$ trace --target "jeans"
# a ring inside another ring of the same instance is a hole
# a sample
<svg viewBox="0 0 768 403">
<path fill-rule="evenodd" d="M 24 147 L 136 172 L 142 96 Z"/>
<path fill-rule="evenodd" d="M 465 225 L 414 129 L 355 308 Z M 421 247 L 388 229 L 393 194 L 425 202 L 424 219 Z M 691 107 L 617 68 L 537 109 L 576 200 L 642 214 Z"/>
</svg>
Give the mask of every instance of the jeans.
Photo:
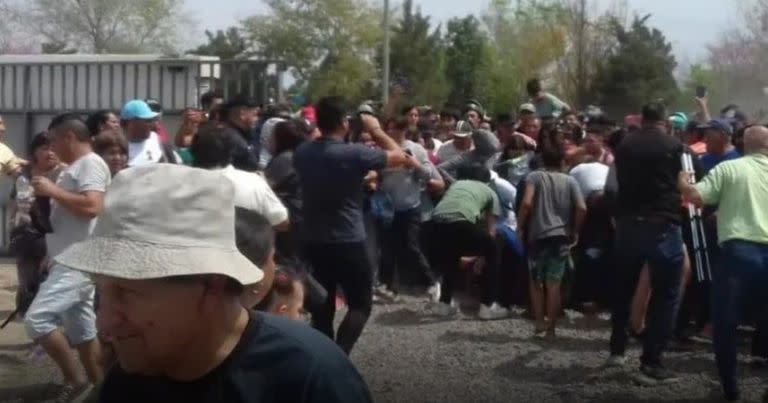
<svg viewBox="0 0 768 403">
<path fill-rule="evenodd" d="M 391 226 L 383 234 L 381 260 L 381 282 L 394 291 L 401 275 L 406 272 L 413 274 L 413 269 L 420 275 L 425 276 L 430 283 L 438 281 L 439 277 L 431 270 L 430 265 L 422 251 L 420 241 L 421 219 L 421 210 L 417 208 L 410 210 L 395 212 Z M 416 279 L 415 275 L 406 275 L 406 279 Z"/>
<path fill-rule="evenodd" d="M 309 243 L 305 245 L 307 257 L 313 267 L 316 280 L 326 289 L 327 295 L 323 304 L 312 313 L 312 324 L 314 328 L 326 335 L 337 343 L 345 353 L 349 354 L 360 335 L 371 313 L 372 307 L 372 271 L 370 267 L 371 263 L 364 242 L 331 244 L 327 243 Z M 337 287 L 341 288 L 349 309 L 338 330 L 338 334 L 334 334 L 333 324 L 336 307 L 336 293 Z"/>
<path fill-rule="evenodd" d="M 683 243 L 681 229 L 679 225 L 636 217 L 618 219 L 616 231 L 616 262 L 617 278 L 615 303 L 612 315 L 612 332 L 610 340 L 610 351 L 612 355 L 624 355 L 628 340 L 627 330 L 630 304 L 644 263 L 648 262 L 652 293 L 650 302 L 641 362 L 644 365 L 659 366 L 663 349 L 673 333 L 680 301 L 680 292 L 683 262 Z"/>
<path fill-rule="evenodd" d="M 712 297 L 711 301 L 714 336 L 714 348 L 719 374 L 725 388 L 736 388 L 737 348 L 736 329 L 747 304 L 754 304 L 754 310 L 760 317 L 756 318 L 760 324 L 765 321 L 768 298 L 764 295 L 768 285 L 768 245 L 738 240 L 723 242 L 719 263 L 713 268 Z"/>
<path fill-rule="evenodd" d="M 462 221 L 449 223 L 430 222 L 425 230 L 425 239 L 428 243 L 428 250 L 432 267 L 440 270 L 443 276 L 440 302 L 450 304 L 459 276 L 459 264 L 462 256 L 478 256 L 486 259 L 482 274 L 483 292 L 481 302 L 485 305 L 490 305 L 495 302 L 499 302 L 500 275 L 499 271 L 500 243 L 495 240 L 483 225 Z"/>
</svg>

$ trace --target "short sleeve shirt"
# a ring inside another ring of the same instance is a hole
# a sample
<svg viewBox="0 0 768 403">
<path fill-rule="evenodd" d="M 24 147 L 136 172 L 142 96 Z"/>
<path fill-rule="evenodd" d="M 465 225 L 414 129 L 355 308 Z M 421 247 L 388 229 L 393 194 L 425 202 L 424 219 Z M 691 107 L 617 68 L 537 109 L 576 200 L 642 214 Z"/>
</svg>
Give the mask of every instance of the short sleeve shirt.
<svg viewBox="0 0 768 403">
<path fill-rule="evenodd" d="M 223 175 L 229 179 L 233 183 L 235 192 L 234 199 L 235 206 L 256 212 L 265 217 L 273 227 L 288 220 L 288 211 L 262 176 L 256 173 L 237 170 L 232 165 L 223 170 Z"/>
<path fill-rule="evenodd" d="M 117 365 L 106 375 L 99 401 L 120 403 L 153 402 L 248 403 L 252 402 L 269 403 L 368 403 L 372 401 L 369 391 L 361 376 L 341 350 L 328 338 L 306 325 L 266 314 L 251 312 L 249 323 L 237 346 L 219 366 L 200 379 L 188 382 L 180 382 L 165 378 L 128 374 Z"/>
<path fill-rule="evenodd" d="M 71 193 L 98 192 L 105 192 L 111 180 L 111 173 L 106 163 L 96 153 L 89 153 L 79 159 L 62 171 L 57 183 L 60 188 Z M 54 257 L 72 244 L 83 240 L 90 235 L 97 219 L 89 219 L 76 216 L 64 207 L 52 199 L 50 220 L 53 232 L 46 235 L 46 241 L 49 255 Z"/>
<path fill-rule="evenodd" d="M 541 99 L 537 100 L 532 100 L 532 102 L 536 108 L 536 113 L 538 117 L 542 118 L 549 117 L 553 117 L 557 118 L 561 115 L 562 111 L 566 105 L 562 100 L 551 94 L 545 93 Z"/>
<path fill-rule="evenodd" d="M 489 210 L 495 216 L 500 216 L 502 212 L 498 196 L 494 190 L 490 187 L 482 182 L 470 180 L 461 180 L 454 183 L 448 190 L 433 212 L 433 221 L 444 223 L 449 223 L 466 221 L 474 224 L 479 222 Z"/>
<path fill-rule="evenodd" d="M 536 171 L 527 176 L 526 183 L 534 187 L 535 191 L 533 206 L 528 227 L 528 236 L 530 242 L 547 238 L 570 235 L 573 224 L 574 211 L 577 205 L 583 198 L 577 182 L 573 177 L 559 172 Z"/>
<path fill-rule="evenodd" d="M 304 239 L 309 242 L 318 243 L 354 243 L 364 241 L 366 236 L 363 221 L 363 180 L 369 171 L 384 169 L 388 160 L 384 151 L 359 144 L 348 144 L 335 139 L 325 137 L 318 140 L 302 144 L 294 153 L 294 166 L 298 174 L 302 190 L 304 214 Z"/>
<path fill-rule="evenodd" d="M 717 216 L 717 223 L 718 241 L 722 243 L 731 240 L 738 240 L 754 242 L 762 244 L 768 244 L 768 209 L 766 205 L 768 198 L 768 157 L 761 155 L 749 155 L 739 159 L 720 163 L 695 186 L 706 205 L 719 206 Z"/>
</svg>

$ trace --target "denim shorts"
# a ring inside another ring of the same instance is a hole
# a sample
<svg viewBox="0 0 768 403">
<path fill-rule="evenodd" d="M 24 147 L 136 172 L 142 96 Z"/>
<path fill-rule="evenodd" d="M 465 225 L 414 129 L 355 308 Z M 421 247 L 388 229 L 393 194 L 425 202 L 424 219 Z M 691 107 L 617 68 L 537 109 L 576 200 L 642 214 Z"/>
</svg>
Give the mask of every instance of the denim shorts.
<svg viewBox="0 0 768 403">
<path fill-rule="evenodd" d="M 97 334 L 95 322 L 94 301 L 95 286 L 89 277 L 83 273 L 57 264 L 51 269 L 47 278 L 41 285 L 25 316 L 25 323 L 28 336 L 34 340 L 47 335 L 57 329 L 62 324 L 71 345 L 76 346 L 95 339 Z"/>
</svg>

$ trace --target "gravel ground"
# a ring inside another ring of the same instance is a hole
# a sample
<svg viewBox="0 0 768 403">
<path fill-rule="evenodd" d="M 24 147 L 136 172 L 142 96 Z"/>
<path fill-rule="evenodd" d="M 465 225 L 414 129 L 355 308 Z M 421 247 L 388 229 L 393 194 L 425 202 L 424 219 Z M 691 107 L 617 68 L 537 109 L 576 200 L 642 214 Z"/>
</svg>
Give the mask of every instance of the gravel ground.
<svg viewBox="0 0 768 403">
<path fill-rule="evenodd" d="M 462 307 L 463 314 L 455 321 L 442 321 L 430 316 L 425 302 L 417 298 L 407 298 L 399 304 L 377 305 L 372 319 L 352 357 L 368 382 L 377 402 L 674 402 L 721 402 L 713 358 L 709 346 L 701 345 L 694 351 L 677 351 L 666 354 L 665 362 L 667 366 L 683 375 L 681 381 L 663 386 L 643 387 L 634 381 L 640 351 L 638 345 L 632 345 L 628 370 L 600 368 L 607 357 L 609 330 L 606 316 L 590 321 L 578 313 L 568 312 L 567 319 L 562 320 L 557 341 L 548 342 L 531 338 L 533 328 L 530 322 L 520 317 L 520 311 L 508 320 L 485 322 L 475 318 L 476 307 Z M 765 386 L 762 380 L 765 374 L 744 365 L 742 376 L 744 401 L 759 401 Z"/>
<path fill-rule="evenodd" d="M 681 381 L 664 386 L 640 387 L 632 379 L 639 352 L 636 344 L 630 352 L 632 368 L 625 370 L 600 370 L 606 356 L 608 333 L 605 318 L 591 322 L 571 312 L 563 322 L 557 340 L 552 343 L 531 339 L 532 325 L 517 314 L 513 319 L 490 322 L 478 321 L 474 315 L 475 308 L 468 306 L 456 321 L 441 321 L 429 315 L 423 298 L 406 297 L 398 304 L 376 305 L 371 321 L 351 357 L 366 379 L 377 402 L 674 402 L 720 402 L 714 369 L 714 358 L 705 345 L 695 352 L 672 352 L 666 355 L 667 366 L 685 375 Z M 41 402 L 54 397 L 60 377 L 48 358 L 31 359 L 26 356 L 29 346 L 22 325 L 16 321 L 0 332 L 0 402 Z M 11 309 L 14 286 L 13 272 L 9 265 L 0 265 L 0 318 L 4 319 Z M 762 380 L 765 374 L 743 365 L 742 381 L 745 400 L 757 402 L 766 386 Z"/>
</svg>

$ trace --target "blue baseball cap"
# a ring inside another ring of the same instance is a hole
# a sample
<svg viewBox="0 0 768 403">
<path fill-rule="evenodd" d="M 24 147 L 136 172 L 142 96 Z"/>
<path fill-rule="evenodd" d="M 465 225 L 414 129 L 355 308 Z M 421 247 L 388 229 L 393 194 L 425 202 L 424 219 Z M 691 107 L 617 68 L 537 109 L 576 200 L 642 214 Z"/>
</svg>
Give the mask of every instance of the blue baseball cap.
<svg viewBox="0 0 768 403">
<path fill-rule="evenodd" d="M 160 113 L 153 112 L 149 105 L 143 100 L 131 100 L 125 104 L 120 113 L 120 119 L 125 121 L 134 120 L 151 120 L 158 117 Z"/>
<path fill-rule="evenodd" d="M 716 130 L 728 136 L 733 136 L 733 127 L 730 122 L 724 119 L 711 119 L 708 123 L 698 126 L 699 129 L 710 130 Z"/>
</svg>

